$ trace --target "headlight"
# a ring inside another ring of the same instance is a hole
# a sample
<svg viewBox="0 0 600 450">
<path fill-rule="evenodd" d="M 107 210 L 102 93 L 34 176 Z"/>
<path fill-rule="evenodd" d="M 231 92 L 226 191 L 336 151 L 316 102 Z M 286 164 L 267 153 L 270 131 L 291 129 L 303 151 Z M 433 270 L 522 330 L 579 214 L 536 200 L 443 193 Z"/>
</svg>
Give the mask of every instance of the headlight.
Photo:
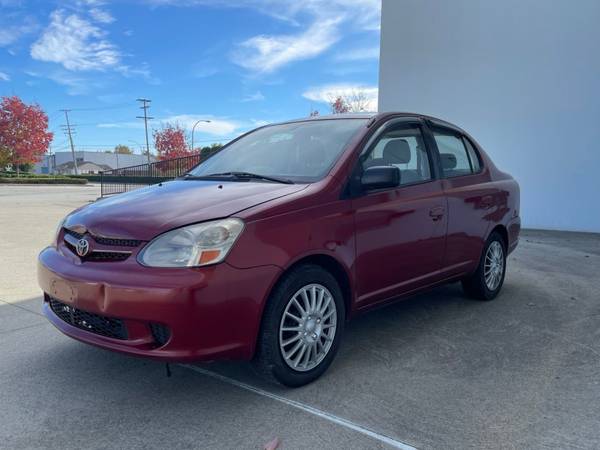
<svg viewBox="0 0 600 450">
<path fill-rule="evenodd" d="M 239 219 L 231 218 L 187 226 L 162 234 L 149 243 L 138 256 L 138 261 L 143 265 L 153 267 L 195 267 L 218 263 L 224 260 L 233 245 L 244 228 L 244 223 Z"/>
</svg>

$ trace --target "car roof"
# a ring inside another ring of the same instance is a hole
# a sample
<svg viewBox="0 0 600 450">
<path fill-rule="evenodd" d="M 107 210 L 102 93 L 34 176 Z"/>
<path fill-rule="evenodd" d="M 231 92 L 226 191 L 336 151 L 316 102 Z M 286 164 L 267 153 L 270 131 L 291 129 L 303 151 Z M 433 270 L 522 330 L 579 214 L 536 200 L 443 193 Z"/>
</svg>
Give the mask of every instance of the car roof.
<svg viewBox="0 0 600 450">
<path fill-rule="evenodd" d="M 423 114 L 407 112 L 395 112 L 391 112 L 373 113 L 351 113 L 339 114 L 323 115 L 300 118 L 282 122 L 280 124 L 329 120 L 352 119 L 370 119 L 374 122 L 380 119 L 384 119 L 394 117 L 400 117 L 415 118 L 427 120 L 435 124 L 451 128 L 461 132 L 466 133 L 461 128 L 447 121 L 431 116 Z"/>
</svg>

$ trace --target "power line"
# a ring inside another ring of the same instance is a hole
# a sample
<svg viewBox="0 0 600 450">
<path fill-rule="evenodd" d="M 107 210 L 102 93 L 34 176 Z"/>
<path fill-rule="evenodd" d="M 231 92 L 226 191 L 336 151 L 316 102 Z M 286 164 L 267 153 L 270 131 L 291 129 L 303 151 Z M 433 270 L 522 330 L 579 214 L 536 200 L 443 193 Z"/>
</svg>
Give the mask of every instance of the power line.
<svg viewBox="0 0 600 450">
<path fill-rule="evenodd" d="M 136 100 L 142 103 L 141 110 L 142 108 L 144 112 L 144 116 L 137 116 L 135 118 L 144 119 L 145 130 L 146 146 L 148 163 L 150 163 L 150 156 L 148 136 L 148 131 L 147 120 L 155 118 L 147 116 L 147 111 L 149 108 L 149 104 L 151 100 L 143 98 L 140 98 Z"/>
<path fill-rule="evenodd" d="M 70 144 L 72 155 L 75 175 L 78 175 L 78 168 L 76 159 L 74 146 L 72 137 L 72 133 L 71 126 L 69 120 L 68 113 L 70 110 L 65 109 L 61 111 L 63 111 L 65 115 L 66 121 L 66 128 Z"/>
<path fill-rule="evenodd" d="M 95 111 L 112 110 L 125 109 L 131 105 L 128 103 L 121 103 L 123 104 L 111 105 L 113 106 L 97 107 L 91 107 L 73 108 L 68 111 L 71 111 L 83 112 L 90 111 Z"/>
</svg>

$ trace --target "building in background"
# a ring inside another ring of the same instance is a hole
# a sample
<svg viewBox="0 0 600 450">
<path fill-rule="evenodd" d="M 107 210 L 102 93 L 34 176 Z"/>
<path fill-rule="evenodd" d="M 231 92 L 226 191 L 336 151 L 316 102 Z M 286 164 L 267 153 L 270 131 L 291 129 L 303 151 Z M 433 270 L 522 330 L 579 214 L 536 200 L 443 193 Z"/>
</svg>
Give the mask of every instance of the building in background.
<svg viewBox="0 0 600 450">
<path fill-rule="evenodd" d="M 381 40 L 379 107 L 381 111 L 412 111 L 434 115 L 463 127 L 479 141 L 499 167 L 514 175 L 521 185 L 521 213 L 524 226 L 539 228 L 600 231 L 600 178 L 597 174 L 600 163 L 600 4 L 597 0 L 505 0 L 498 2 L 475 0 L 454 0 L 450 2 L 405 0 L 383 0 Z"/>
<path fill-rule="evenodd" d="M 104 164 L 98 164 L 91 162 L 85 161 L 81 161 L 83 162 L 78 162 L 77 169 L 78 174 L 91 174 L 89 175 L 97 174 L 103 171 L 111 170 L 113 168 Z M 55 167 L 53 173 L 61 175 L 75 175 L 74 163 L 71 160 L 70 162 L 66 162 Z"/>
<path fill-rule="evenodd" d="M 82 151 L 76 151 L 75 154 L 80 173 L 99 173 L 97 168 L 103 167 L 99 170 L 106 170 L 144 164 L 148 162 L 146 155 L 132 154 L 125 154 L 100 152 Z M 59 173 L 68 174 L 74 174 L 72 153 L 69 150 L 64 152 L 57 152 L 51 155 L 46 155 L 41 162 L 36 164 L 34 167 L 34 173 L 49 174 Z M 157 160 L 151 156 L 151 162 Z M 87 164 L 86 168 L 83 164 Z M 88 169 L 88 172 L 83 171 Z"/>
</svg>

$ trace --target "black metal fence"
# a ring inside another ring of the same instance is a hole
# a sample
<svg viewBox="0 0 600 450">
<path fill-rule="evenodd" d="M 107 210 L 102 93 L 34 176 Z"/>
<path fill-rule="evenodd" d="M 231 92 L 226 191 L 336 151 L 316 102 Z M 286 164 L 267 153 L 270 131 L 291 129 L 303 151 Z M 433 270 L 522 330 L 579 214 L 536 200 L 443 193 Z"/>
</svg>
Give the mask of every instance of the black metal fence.
<svg viewBox="0 0 600 450">
<path fill-rule="evenodd" d="M 109 195 L 117 194 L 129 191 L 150 185 L 174 179 L 186 173 L 201 162 L 209 157 L 213 152 L 209 154 L 203 152 L 188 156 L 134 166 L 121 168 L 100 172 L 101 194 L 102 197 Z"/>
</svg>

